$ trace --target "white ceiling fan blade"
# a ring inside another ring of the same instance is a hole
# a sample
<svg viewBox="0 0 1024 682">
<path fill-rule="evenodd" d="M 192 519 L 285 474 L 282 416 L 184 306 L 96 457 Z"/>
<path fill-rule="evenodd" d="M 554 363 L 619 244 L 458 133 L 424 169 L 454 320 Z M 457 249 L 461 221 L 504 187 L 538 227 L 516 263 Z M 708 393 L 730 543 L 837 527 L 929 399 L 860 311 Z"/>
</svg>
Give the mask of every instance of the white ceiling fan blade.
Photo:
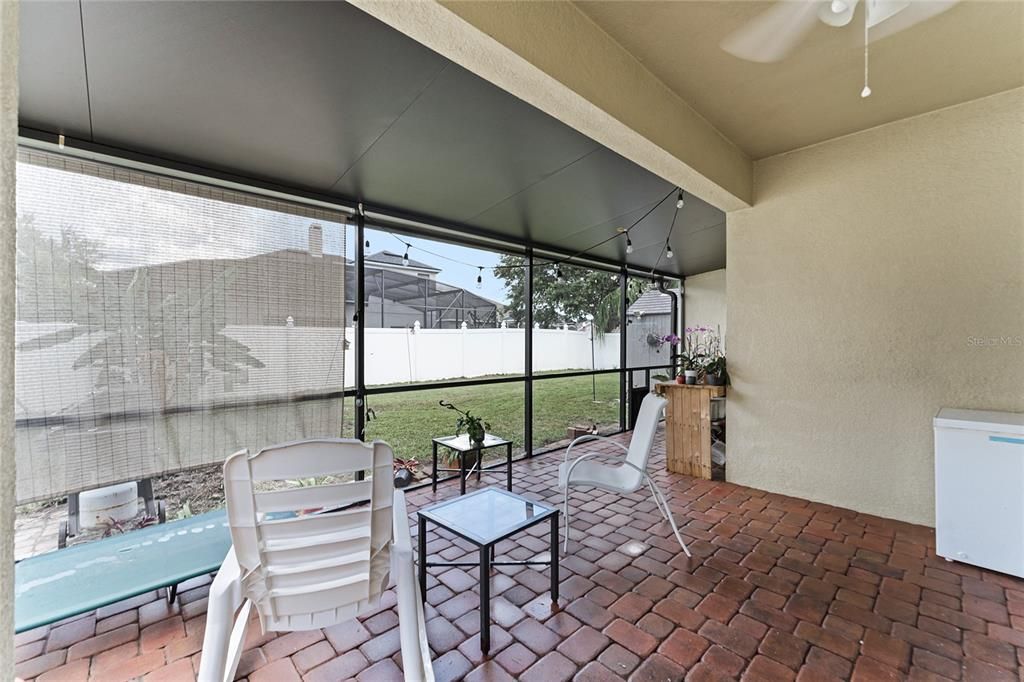
<svg viewBox="0 0 1024 682">
<path fill-rule="evenodd" d="M 729 35 L 720 43 L 720 47 L 731 54 L 745 60 L 763 63 L 779 61 L 787 55 L 808 33 L 816 21 L 819 2 L 807 1 L 795 2 L 783 1 L 777 3 Z"/>
<path fill-rule="evenodd" d="M 881 22 L 871 28 L 870 38 L 872 42 L 889 36 L 912 27 L 944 12 L 950 9 L 960 1 L 958 0 L 912 0 L 904 7 L 882 19 L 877 20 Z M 886 5 L 892 4 L 881 0 L 868 1 L 869 12 L 872 12 L 871 23 L 876 22 L 876 16 L 871 8 L 873 4 Z"/>
</svg>

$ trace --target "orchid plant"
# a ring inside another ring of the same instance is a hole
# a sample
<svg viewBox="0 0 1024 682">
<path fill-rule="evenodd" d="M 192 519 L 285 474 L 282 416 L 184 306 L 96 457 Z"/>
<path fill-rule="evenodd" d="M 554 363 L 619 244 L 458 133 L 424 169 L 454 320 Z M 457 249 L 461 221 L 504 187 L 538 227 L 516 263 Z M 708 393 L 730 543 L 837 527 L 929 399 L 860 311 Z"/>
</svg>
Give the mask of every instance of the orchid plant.
<svg viewBox="0 0 1024 682">
<path fill-rule="evenodd" d="M 683 337 L 673 334 L 662 336 L 661 341 L 679 349 L 675 353 L 682 370 L 695 371 L 703 371 L 714 374 L 724 373 L 725 359 L 721 337 L 717 330 L 707 326 L 685 327 Z"/>
</svg>

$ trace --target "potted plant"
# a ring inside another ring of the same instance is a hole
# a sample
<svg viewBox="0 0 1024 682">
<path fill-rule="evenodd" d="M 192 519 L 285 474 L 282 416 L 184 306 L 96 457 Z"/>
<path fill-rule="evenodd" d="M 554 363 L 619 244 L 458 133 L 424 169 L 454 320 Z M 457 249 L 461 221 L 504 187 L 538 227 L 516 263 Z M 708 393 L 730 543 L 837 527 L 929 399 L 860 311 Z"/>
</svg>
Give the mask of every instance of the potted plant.
<svg viewBox="0 0 1024 682">
<path fill-rule="evenodd" d="M 704 367 L 706 384 L 711 385 L 727 385 L 729 382 L 729 378 L 726 365 L 726 357 L 723 355 L 719 355 L 708 362 Z"/>
<path fill-rule="evenodd" d="M 397 457 L 393 459 L 394 477 L 394 484 L 396 488 L 403 488 L 412 483 L 415 478 L 415 471 L 419 464 L 416 460 L 408 459 L 402 459 Z"/>
<path fill-rule="evenodd" d="M 700 327 L 687 327 L 681 340 L 680 362 L 686 384 L 693 385 L 697 383 L 707 355 L 707 334 L 711 329 L 702 326 Z"/>
<path fill-rule="evenodd" d="M 698 356 L 682 356 L 682 363 L 684 384 L 693 385 L 697 384 L 701 369 L 700 360 Z"/>
<path fill-rule="evenodd" d="M 706 345 L 706 361 L 703 368 L 707 385 L 725 385 L 729 383 L 729 378 L 727 370 L 725 353 L 722 348 L 721 335 L 716 331 L 708 335 Z"/>
<path fill-rule="evenodd" d="M 456 435 L 460 435 L 464 430 L 469 437 L 471 442 L 476 445 L 482 445 L 484 441 L 487 429 L 491 428 L 490 424 L 486 422 L 480 417 L 472 416 L 470 411 L 462 411 L 448 401 L 442 400 L 438 403 L 443 407 L 458 412 L 461 416 L 457 419 L 456 426 Z"/>
</svg>

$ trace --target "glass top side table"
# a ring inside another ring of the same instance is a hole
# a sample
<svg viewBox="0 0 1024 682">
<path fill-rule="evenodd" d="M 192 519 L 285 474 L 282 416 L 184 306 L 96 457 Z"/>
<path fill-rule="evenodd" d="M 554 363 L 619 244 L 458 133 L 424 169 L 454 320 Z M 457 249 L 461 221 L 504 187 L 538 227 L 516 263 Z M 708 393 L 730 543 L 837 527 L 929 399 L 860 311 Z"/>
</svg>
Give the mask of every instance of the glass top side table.
<svg viewBox="0 0 1024 682">
<path fill-rule="evenodd" d="M 426 507 L 418 511 L 418 575 L 421 593 L 425 600 L 427 567 L 436 566 L 478 566 L 480 571 L 480 640 L 482 653 L 487 654 L 490 644 L 490 574 L 492 566 L 511 565 L 550 565 L 550 586 L 552 603 L 557 603 L 559 589 L 558 510 L 499 488 L 489 487 Z M 545 520 L 550 523 L 550 555 L 548 561 L 496 561 L 494 554 L 495 544 Z M 479 551 L 478 561 L 448 562 L 427 560 L 427 520 L 475 545 Z"/>
<path fill-rule="evenodd" d="M 477 475 L 477 481 L 480 481 L 482 465 L 482 454 L 484 450 L 503 447 L 506 449 L 506 489 L 512 491 L 512 441 L 487 433 L 482 444 L 473 443 L 467 434 L 442 437 L 432 439 L 432 471 L 431 476 L 433 493 L 437 491 L 438 472 L 458 472 L 460 477 L 460 494 L 465 494 L 467 477 L 475 470 Z M 452 468 L 438 467 L 438 447 L 444 447 L 456 453 L 459 461 L 459 468 Z M 476 454 L 473 465 L 467 469 L 466 460 L 469 454 Z"/>
</svg>

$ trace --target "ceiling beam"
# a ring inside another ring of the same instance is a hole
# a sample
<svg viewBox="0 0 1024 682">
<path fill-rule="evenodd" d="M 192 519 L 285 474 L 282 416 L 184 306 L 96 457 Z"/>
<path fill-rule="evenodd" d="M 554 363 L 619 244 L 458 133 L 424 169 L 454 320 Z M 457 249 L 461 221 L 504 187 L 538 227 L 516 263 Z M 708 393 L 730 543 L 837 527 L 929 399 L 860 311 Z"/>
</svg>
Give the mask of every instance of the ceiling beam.
<svg viewBox="0 0 1024 682">
<path fill-rule="evenodd" d="M 479 76 L 491 82 L 668 181 L 678 185 L 725 212 L 749 207 L 752 202 L 752 160 L 570 2 L 521 2 L 461 1 L 394 2 L 390 0 L 350 0 L 353 4 Z"/>
</svg>

